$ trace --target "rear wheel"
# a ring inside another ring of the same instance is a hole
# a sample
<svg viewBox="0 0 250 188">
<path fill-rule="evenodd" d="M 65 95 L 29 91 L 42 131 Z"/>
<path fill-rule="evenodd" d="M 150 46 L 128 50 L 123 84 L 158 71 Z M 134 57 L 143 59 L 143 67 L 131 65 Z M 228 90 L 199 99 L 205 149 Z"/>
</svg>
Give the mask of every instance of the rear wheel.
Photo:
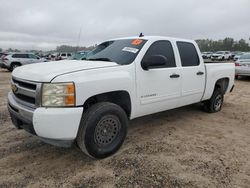
<svg viewBox="0 0 250 188">
<path fill-rule="evenodd" d="M 87 112 L 83 114 L 78 133 L 77 139 L 77 143 L 81 150 L 88 155 L 95 158 L 104 158 L 109 156 L 113 154 L 120 148 L 124 141 L 127 133 L 127 129 L 128 119 L 126 114 L 123 109 L 119 106 L 115 104 L 106 102 L 95 104 L 85 111 Z"/>
<path fill-rule="evenodd" d="M 223 92 L 222 92 L 220 88 L 216 88 L 212 96 L 208 101 L 204 102 L 204 107 L 205 111 L 210 112 L 208 113 L 212 113 L 219 112 L 221 109 L 223 104 L 224 98 Z"/>
</svg>

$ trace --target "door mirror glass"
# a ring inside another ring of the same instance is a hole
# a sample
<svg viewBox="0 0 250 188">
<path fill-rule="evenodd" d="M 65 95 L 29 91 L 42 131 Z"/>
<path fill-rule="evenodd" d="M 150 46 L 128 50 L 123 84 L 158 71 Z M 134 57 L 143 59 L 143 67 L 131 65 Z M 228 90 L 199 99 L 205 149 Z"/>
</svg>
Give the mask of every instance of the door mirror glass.
<svg viewBox="0 0 250 188">
<path fill-rule="evenodd" d="M 157 68 L 164 67 L 167 63 L 167 58 L 165 56 L 161 55 L 153 55 L 151 56 L 150 56 L 143 61 L 142 64 L 141 63 L 143 69 L 146 70 Z"/>
</svg>

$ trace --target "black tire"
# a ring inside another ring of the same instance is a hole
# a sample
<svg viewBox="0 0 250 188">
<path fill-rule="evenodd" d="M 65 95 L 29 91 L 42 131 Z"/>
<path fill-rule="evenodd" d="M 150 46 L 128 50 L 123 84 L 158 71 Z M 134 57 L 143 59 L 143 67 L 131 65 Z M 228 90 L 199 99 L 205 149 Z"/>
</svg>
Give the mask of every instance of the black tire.
<svg viewBox="0 0 250 188">
<path fill-rule="evenodd" d="M 21 63 L 12 63 L 9 70 L 12 71 L 16 68 L 22 65 L 19 64 Z"/>
<path fill-rule="evenodd" d="M 223 105 L 224 97 L 223 93 L 220 88 L 216 88 L 218 89 L 215 89 L 212 96 L 208 101 L 204 102 L 204 110 L 207 112 L 212 113 L 219 112 L 221 109 Z"/>
<path fill-rule="evenodd" d="M 235 78 L 236 80 L 240 79 L 240 76 L 236 75 Z"/>
<path fill-rule="evenodd" d="M 128 119 L 126 114 L 124 110 L 119 106 L 115 104 L 107 102 L 104 102 L 95 104 L 88 109 L 83 114 L 78 132 L 77 139 L 77 143 L 79 147 L 83 152 L 92 157 L 99 159 L 107 157 L 113 154 L 120 148 L 124 141 L 126 137 L 127 131 Z"/>
</svg>

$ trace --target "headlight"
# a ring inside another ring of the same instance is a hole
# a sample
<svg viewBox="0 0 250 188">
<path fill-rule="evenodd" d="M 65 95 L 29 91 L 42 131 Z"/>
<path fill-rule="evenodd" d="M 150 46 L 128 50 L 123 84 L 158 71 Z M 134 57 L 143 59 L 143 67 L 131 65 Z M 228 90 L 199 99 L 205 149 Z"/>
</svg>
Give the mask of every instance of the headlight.
<svg viewBox="0 0 250 188">
<path fill-rule="evenodd" d="M 45 107 L 60 107 L 71 106 L 75 106 L 75 87 L 74 83 L 51 83 L 47 84 L 43 84 L 42 91 L 42 106 Z"/>
</svg>

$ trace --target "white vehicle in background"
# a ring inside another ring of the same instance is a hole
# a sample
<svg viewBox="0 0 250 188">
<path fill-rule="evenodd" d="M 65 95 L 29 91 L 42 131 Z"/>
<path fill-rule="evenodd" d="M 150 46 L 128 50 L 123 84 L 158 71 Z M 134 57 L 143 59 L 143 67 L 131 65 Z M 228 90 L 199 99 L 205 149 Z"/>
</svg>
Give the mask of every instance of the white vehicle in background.
<svg viewBox="0 0 250 188">
<path fill-rule="evenodd" d="M 3 63 L 2 68 L 9 69 L 7 70 L 12 71 L 17 67 L 30 64 L 45 62 L 46 60 L 35 55 L 31 53 L 12 53 L 14 54 L 10 54 L 4 57 L 3 57 L 2 61 Z"/>
<path fill-rule="evenodd" d="M 236 70 L 235 73 L 236 78 L 239 78 L 239 76 L 250 76 L 250 53 L 245 53 L 244 55 L 240 56 L 240 57 L 235 63 Z"/>
<path fill-rule="evenodd" d="M 58 53 L 55 59 L 56 61 L 61 60 L 71 59 L 72 57 L 72 53 L 68 53 L 64 52 L 62 53 Z"/>
<path fill-rule="evenodd" d="M 82 151 L 94 158 L 105 158 L 116 152 L 121 146 L 127 134 L 128 121 L 143 116 L 195 103 L 202 102 L 206 111 L 212 113 L 221 111 L 225 94 L 233 90 L 234 85 L 235 67 L 234 63 L 225 63 L 221 64 L 215 63 L 204 64 L 199 48 L 195 41 L 189 40 L 165 37 L 148 37 L 134 37 L 115 39 L 103 42 L 90 52 L 86 60 L 66 60 L 59 62 L 48 63 L 26 66 L 18 68 L 12 73 L 12 90 L 8 95 L 8 107 L 13 124 L 20 129 L 24 129 L 44 141 L 51 144 L 68 147 L 76 142 Z"/>
<path fill-rule="evenodd" d="M 243 55 L 244 55 L 244 52 L 239 52 L 235 53 L 235 55 L 233 56 L 233 60 L 236 61 Z"/>
<path fill-rule="evenodd" d="M 213 53 L 214 52 L 202 52 L 202 57 L 205 59 L 210 59 Z"/>
<path fill-rule="evenodd" d="M 213 54 L 212 53 L 211 60 L 230 60 L 231 58 L 231 53 L 228 51 L 219 51 L 217 52 Z"/>
</svg>

